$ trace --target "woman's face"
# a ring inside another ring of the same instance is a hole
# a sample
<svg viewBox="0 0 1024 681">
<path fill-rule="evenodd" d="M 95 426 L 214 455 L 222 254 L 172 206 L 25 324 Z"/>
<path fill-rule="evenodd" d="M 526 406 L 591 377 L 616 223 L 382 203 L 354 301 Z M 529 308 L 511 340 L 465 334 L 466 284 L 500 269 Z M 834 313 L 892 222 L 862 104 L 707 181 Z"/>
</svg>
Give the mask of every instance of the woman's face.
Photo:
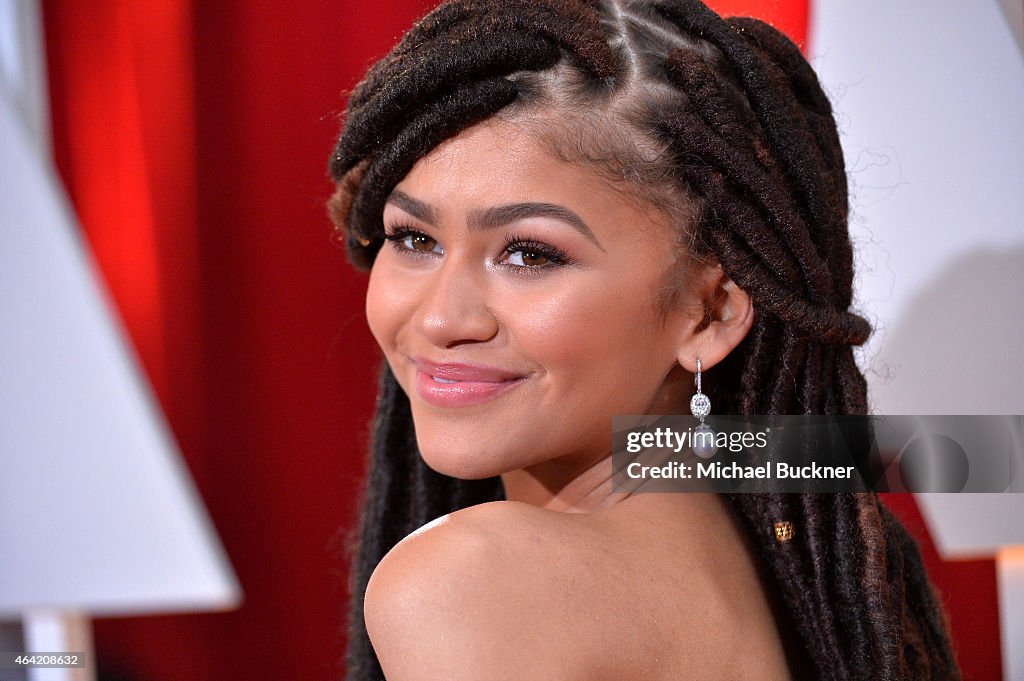
<svg viewBox="0 0 1024 681">
<path fill-rule="evenodd" d="M 698 321 L 681 306 L 664 313 L 656 302 L 677 265 L 673 247 L 680 229 L 656 209 L 643 210 L 587 167 L 557 160 L 523 129 L 498 118 L 466 130 L 419 161 L 393 191 L 382 217 L 388 239 L 372 267 L 366 303 L 368 323 L 398 382 L 409 397 L 420 452 L 429 467 L 451 476 L 474 480 L 553 461 L 572 467 L 590 464 L 610 452 L 612 416 L 648 413 L 677 360 L 680 341 Z"/>
</svg>

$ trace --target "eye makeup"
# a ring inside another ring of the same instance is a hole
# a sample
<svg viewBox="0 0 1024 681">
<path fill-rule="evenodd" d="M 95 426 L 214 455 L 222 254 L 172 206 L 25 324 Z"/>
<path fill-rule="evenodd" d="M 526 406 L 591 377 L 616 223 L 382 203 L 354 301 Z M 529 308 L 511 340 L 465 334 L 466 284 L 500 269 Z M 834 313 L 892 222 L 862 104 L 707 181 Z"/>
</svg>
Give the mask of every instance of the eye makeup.
<svg viewBox="0 0 1024 681">
<path fill-rule="evenodd" d="M 534 274 L 538 271 L 571 264 L 574 262 L 564 251 L 550 244 L 513 233 L 506 237 L 503 251 L 506 255 L 506 260 L 517 259 L 519 263 L 502 263 L 522 273 Z M 544 259 L 543 263 L 528 263 L 527 260 Z"/>
<path fill-rule="evenodd" d="M 520 274 L 536 274 L 542 271 L 573 264 L 574 260 L 562 250 L 546 242 L 517 233 L 511 233 L 505 236 L 500 258 L 497 265 Z M 402 255 L 416 258 L 444 254 L 444 250 L 435 239 L 419 229 L 406 225 L 397 225 L 385 230 L 384 238 Z"/>
</svg>

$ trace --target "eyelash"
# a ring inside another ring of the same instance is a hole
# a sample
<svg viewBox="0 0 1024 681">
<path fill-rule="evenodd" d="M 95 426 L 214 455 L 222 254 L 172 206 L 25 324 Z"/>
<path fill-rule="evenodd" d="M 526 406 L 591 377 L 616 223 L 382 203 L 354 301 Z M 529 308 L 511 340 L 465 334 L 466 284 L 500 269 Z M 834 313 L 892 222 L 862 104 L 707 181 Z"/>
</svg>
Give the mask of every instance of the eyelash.
<svg viewBox="0 0 1024 681">
<path fill-rule="evenodd" d="M 521 274 L 536 274 L 543 270 L 555 267 L 573 264 L 573 260 L 560 249 L 548 244 L 513 233 L 506 237 L 503 253 L 507 255 L 517 252 L 523 252 L 541 256 L 547 259 L 548 263 L 541 265 L 515 265 L 501 264 Z M 408 226 L 398 226 L 389 231 L 385 232 L 384 238 L 391 243 L 399 253 L 412 257 L 422 257 L 430 254 L 405 247 L 401 242 L 407 238 L 422 236 L 433 240 L 433 238 L 421 231 Z"/>
<path fill-rule="evenodd" d="M 399 253 L 415 257 L 425 256 L 430 254 L 406 247 L 401 243 L 409 236 L 415 237 L 422 236 L 434 240 L 423 232 L 407 226 L 398 226 L 389 231 L 385 230 L 384 238 L 392 244 Z"/>
<path fill-rule="evenodd" d="M 548 260 L 546 265 L 522 266 L 514 265 L 510 267 L 521 273 L 535 273 L 545 269 L 573 264 L 572 259 L 563 251 L 555 246 L 520 235 L 516 233 L 511 233 L 506 238 L 503 253 L 510 254 L 519 251 L 536 255 L 542 256 Z"/>
</svg>

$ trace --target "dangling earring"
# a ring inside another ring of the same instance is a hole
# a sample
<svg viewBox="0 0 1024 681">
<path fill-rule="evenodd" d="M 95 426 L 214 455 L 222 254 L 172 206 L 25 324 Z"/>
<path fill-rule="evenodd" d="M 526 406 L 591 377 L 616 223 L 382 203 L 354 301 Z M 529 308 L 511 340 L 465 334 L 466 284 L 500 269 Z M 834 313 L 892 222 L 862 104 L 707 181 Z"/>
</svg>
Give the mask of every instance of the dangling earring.
<svg viewBox="0 0 1024 681">
<path fill-rule="evenodd" d="M 690 407 L 692 415 L 700 420 L 700 424 L 692 433 L 692 449 L 695 455 L 703 459 L 708 459 L 715 455 L 717 448 L 715 442 L 716 434 L 710 426 L 704 423 L 704 419 L 709 415 L 711 404 L 709 397 L 702 393 L 701 375 L 701 359 L 696 359 L 697 370 L 695 378 L 696 393 L 691 397 Z"/>
</svg>

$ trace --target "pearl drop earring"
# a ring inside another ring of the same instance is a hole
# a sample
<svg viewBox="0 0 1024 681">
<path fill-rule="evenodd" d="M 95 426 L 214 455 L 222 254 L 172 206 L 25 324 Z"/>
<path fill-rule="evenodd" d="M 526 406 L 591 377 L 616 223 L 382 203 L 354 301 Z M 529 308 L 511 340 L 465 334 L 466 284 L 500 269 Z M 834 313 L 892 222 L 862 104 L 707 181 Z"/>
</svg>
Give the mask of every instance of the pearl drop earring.
<svg viewBox="0 0 1024 681">
<path fill-rule="evenodd" d="M 715 443 L 716 433 L 710 426 L 704 423 L 704 419 L 709 415 L 711 406 L 710 398 L 702 392 L 701 376 L 702 378 L 701 361 L 698 357 L 696 360 L 697 370 L 695 378 L 696 393 L 691 397 L 690 406 L 692 415 L 700 420 L 700 425 L 692 432 L 692 449 L 695 455 L 703 459 L 708 459 L 715 455 L 718 447 Z"/>
</svg>

